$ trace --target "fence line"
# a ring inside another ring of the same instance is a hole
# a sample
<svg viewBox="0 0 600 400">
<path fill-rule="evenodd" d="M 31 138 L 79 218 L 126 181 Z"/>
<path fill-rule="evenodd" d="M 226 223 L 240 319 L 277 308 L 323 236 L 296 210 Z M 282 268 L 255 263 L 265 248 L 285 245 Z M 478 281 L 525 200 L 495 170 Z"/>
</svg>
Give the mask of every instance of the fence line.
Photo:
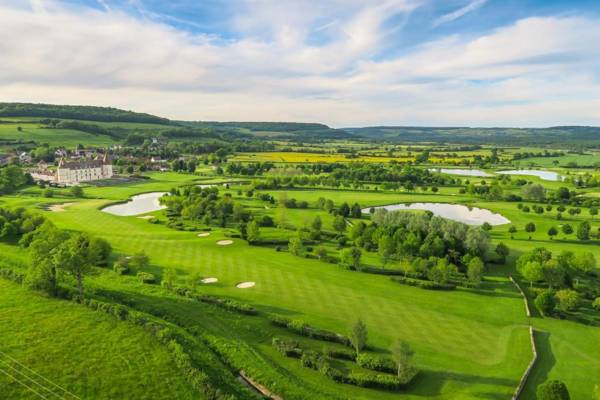
<svg viewBox="0 0 600 400">
<path fill-rule="evenodd" d="M 534 329 L 531 324 L 531 320 L 529 320 L 529 333 L 532 352 L 533 356 L 525 371 L 522 376 L 516 389 L 512 397 L 512 400 L 518 400 L 520 397 L 524 388 L 528 378 L 538 358 L 538 354 L 535 342 L 535 338 Z M 531 313 L 528 300 L 526 295 L 521 287 L 510 274 L 509 278 L 521 295 L 524 302 L 526 313 L 528 318 L 531 318 Z"/>
<path fill-rule="evenodd" d="M 0 351 L 0 356 L 3 356 L 7 358 L 11 361 L 18 366 L 22 368 L 26 371 L 42 379 L 42 380 L 59 389 L 67 395 L 74 397 L 77 399 L 81 400 L 81 398 L 66 389 L 62 387 L 28 367 L 9 355 L 4 352 Z M 57 394 L 52 391 L 52 393 L 58 395 L 56 396 L 62 397 L 61 395 Z M 6 363 L 6 361 L 2 361 L 0 357 L 0 361 Z"/>
<path fill-rule="evenodd" d="M 39 397 L 43 399 L 49 399 L 25 383 L 14 376 L 7 372 L 2 369 L 0 369 L 0 373 L 2 373 L 12 379 L 19 384 L 23 386 L 35 394 Z"/>
<path fill-rule="evenodd" d="M 518 400 L 521 395 L 528 378 L 537 360 L 538 355 L 535 342 L 534 333 L 535 332 L 532 326 L 529 327 L 529 332 L 533 356 L 518 385 L 511 400 Z"/>
<path fill-rule="evenodd" d="M 520 293 L 523 299 L 525 306 L 527 317 L 531 317 L 531 313 L 528 300 L 522 288 L 521 287 L 514 279 L 512 275 L 508 277 L 515 286 Z"/>
</svg>

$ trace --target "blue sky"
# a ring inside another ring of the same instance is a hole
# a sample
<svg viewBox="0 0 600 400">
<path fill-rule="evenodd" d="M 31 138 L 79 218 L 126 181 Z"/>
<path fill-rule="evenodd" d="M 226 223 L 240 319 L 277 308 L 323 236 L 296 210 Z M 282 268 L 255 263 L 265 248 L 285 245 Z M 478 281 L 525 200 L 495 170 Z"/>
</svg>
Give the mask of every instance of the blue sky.
<svg viewBox="0 0 600 400">
<path fill-rule="evenodd" d="M 319 121 L 335 126 L 394 124 L 403 125 L 546 126 L 565 124 L 600 125 L 600 1 L 506 0 L 278 0 L 172 0 L 4 0 L 0 6 L 0 92 L 4 100 L 108 105 L 155 113 L 172 118 L 218 120 L 270 120 Z"/>
</svg>

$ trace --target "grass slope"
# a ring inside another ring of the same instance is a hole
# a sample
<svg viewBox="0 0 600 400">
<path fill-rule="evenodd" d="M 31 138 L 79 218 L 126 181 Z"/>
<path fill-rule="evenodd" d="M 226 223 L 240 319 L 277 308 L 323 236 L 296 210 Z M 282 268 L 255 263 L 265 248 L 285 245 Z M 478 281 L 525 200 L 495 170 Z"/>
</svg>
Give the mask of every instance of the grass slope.
<svg viewBox="0 0 600 400">
<path fill-rule="evenodd" d="M 108 316 L 94 312 L 74 303 L 44 297 L 5 280 L 0 280 L 0 371 L 18 376 L 21 380 L 45 395 L 49 395 L 44 389 L 15 372 L 8 365 L 23 370 L 8 358 L 13 358 L 42 376 L 81 398 L 106 399 L 130 398 L 143 399 L 194 399 L 198 396 L 189 386 L 171 360 L 170 356 L 157 342 L 141 329 Z M 39 398 L 3 372 L 0 376 L 0 398 L 7 399 Z M 36 382 L 51 386 L 40 377 L 34 376 Z"/>
</svg>

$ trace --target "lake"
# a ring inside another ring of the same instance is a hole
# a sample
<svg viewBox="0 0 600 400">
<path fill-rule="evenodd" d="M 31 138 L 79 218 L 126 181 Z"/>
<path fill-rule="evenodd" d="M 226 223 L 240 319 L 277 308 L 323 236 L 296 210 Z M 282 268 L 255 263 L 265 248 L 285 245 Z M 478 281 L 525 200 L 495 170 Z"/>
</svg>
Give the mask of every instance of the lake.
<svg viewBox="0 0 600 400">
<path fill-rule="evenodd" d="M 115 215 L 122 216 L 132 216 L 146 213 L 166 208 L 166 206 L 160 204 L 159 199 L 167 192 L 153 192 L 132 196 L 128 202 L 108 206 L 102 209 L 102 211 Z"/>
<path fill-rule="evenodd" d="M 374 209 L 383 208 L 389 211 L 410 210 L 423 210 L 430 211 L 435 215 L 448 219 L 464 223 L 470 225 L 481 225 L 486 222 L 492 225 L 500 225 L 510 223 L 509 220 L 500 214 L 488 210 L 475 207 L 469 207 L 457 204 L 441 203 L 413 203 L 407 204 L 406 203 L 376 207 Z M 368 213 L 370 209 L 364 209 L 363 212 Z"/>
<path fill-rule="evenodd" d="M 506 171 L 497 171 L 498 174 L 515 175 L 520 175 L 535 176 L 541 178 L 542 180 L 555 181 L 559 181 L 564 178 L 557 173 L 552 171 L 538 170 L 510 170 Z"/>
<path fill-rule="evenodd" d="M 492 177 L 493 175 L 486 172 L 482 170 L 472 169 L 456 169 L 436 168 L 432 168 L 428 171 L 434 172 L 438 172 L 448 174 L 465 176 L 482 177 Z"/>
</svg>

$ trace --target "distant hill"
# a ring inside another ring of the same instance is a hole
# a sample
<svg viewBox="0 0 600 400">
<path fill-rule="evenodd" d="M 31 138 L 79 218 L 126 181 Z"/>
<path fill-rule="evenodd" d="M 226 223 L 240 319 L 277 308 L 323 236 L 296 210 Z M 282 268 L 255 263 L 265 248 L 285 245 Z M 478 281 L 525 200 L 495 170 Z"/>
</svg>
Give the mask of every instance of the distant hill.
<svg viewBox="0 0 600 400">
<path fill-rule="evenodd" d="M 600 127 L 576 126 L 561 126 L 545 128 L 482 128 L 460 127 L 422 127 L 400 126 L 373 126 L 375 127 L 347 128 L 343 130 L 358 136 L 374 140 L 381 140 L 395 142 L 445 142 L 473 144 L 530 145 L 566 144 L 566 143 L 586 145 L 593 144 L 600 145 Z"/>
<path fill-rule="evenodd" d="M 217 140 L 265 141 L 271 139 L 283 139 L 301 142 L 341 139 L 356 139 L 392 142 L 421 143 L 429 142 L 440 143 L 485 144 L 524 146 L 547 145 L 592 146 L 600 146 L 600 127 L 578 126 L 560 126 L 545 128 L 503 128 L 381 126 L 336 129 L 320 123 L 278 122 L 256 122 L 176 121 L 145 113 L 141 113 L 109 107 L 39 104 L 31 103 L 0 103 L 0 118 L 12 117 L 44 119 L 46 124 L 53 128 L 61 128 L 78 130 L 96 135 L 105 135 L 117 140 L 124 139 L 131 134 L 146 137 L 162 136 L 166 138 L 185 141 L 208 140 L 212 139 Z M 152 124 L 143 126 L 126 125 L 126 123 Z M 114 123 L 101 125 L 106 122 Z"/>
<path fill-rule="evenodd" d="M 165 125 L 172 124 L 168 119 L 148 114 L 129 111 L 108 107 L 60 105 L 25 103 L 0 103 L 0 117 L 28 117 L 45 118 L 68 119 L 105 122 L 121 122 L 148 123 Z"/>
<path fill-rule="evenodd" d="M 277 122 L 228 122 L 206 121 L 177 121 L 179 124 L 196 128 L 211 128 L 220 131 L 233 131 L 255 137 L 276 138 L 281 138 L 303 140 L 328 139 L 337 139 L 354 138 L 355 135 L 344 130 L 331 128 L 325 124 L 317 123 Z"/>
</svg>

